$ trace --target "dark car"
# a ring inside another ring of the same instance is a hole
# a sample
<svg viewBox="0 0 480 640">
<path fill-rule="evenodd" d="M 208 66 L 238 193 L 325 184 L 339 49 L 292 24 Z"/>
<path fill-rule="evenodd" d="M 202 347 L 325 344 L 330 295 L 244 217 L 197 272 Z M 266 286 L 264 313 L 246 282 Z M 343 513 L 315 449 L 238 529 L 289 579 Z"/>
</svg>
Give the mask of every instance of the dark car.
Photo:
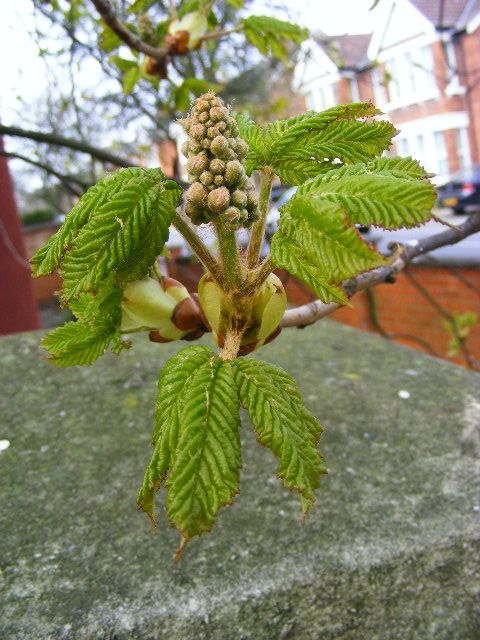
<svg viewBox="0 0 480 640">
<path fill-rule="evenodd" d="M 478 164 L 460 170 L 451 176 L 448 182 L 437 188 L 439 206 L 452 208 L 455 213 L 459 214 L 471 211 L 480 211 L 480 165 Z"/>
</svg>

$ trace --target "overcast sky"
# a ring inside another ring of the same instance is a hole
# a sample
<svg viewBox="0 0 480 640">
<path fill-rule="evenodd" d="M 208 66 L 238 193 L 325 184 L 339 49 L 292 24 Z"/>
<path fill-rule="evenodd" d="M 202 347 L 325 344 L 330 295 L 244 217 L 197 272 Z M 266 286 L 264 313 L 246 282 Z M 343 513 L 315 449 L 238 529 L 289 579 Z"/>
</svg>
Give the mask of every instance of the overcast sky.
<svg viewBox="0 0 480 640">
<path fill-rule="evenodd" d="M 10 124 L 17 119 L 14 113 L 16 97 L 21 94 L 28 100 L 40 95 L 45 86 L 45 63 L 38 57 L 36 44 L 29 35 L 35 28 L 31 0 L 0 0 L 0 54 L 2 62 L 2 73 L 0 93 L 0 119 L 6 124 Z M 291 9 L 292 15 L 297 21 L 313 30 L 320 29 L 329 34 L 354 33 L 365 33 L 372 29 L 374 16 L 368 11 L 373 0 L 283 0 Z M 271 13 L 271 6 L 275 4 L 266 0 L 259 0 L 258 4 L 265 13 Z"/>
</svg>

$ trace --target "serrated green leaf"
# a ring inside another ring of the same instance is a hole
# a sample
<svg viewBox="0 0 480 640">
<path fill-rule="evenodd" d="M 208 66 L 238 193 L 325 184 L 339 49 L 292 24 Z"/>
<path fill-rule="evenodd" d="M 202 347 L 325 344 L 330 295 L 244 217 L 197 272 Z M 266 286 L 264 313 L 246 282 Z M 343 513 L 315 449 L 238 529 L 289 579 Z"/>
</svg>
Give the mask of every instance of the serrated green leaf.
<svg viewBox="0 0 480 640">
<path fill-rule="evenodd" d="M 214 524 L 219 508 L 231 503 L 238 491 L 239 470 L 241 463 L 239 429 L 240 424 L 239 403 L 231 364 L 213 356 L 198 369 L 186 389 L 178 444 L 172 468 L 167 479 L 167 517 L 182 534 L 182 545 L 192 537 L 210 530 Z"/>
<path fill-rule="evenodd" d="M 341 305 L 348 305 L 348 299 L 345 293 L 341 287 L 330 283 L 325 276 L 324 270 L 314 264 L 304 255 L 302 247 L 277 232 L 272 239 L 271 248 L 272 261 L 276 267 L 282 268 L 305 283 L 323 302 L 336 302 Z"/>
<path fill-rule="evenodd" d="M 309 196 L 294 198 L 294 203 L 282 212 L 279 230 L 272 240 L 272 258 L 275 266 L 285 268 L 300 279 L 309 278 L 308 284 L 324 302 L 338 302 L 345 305 L 347 299 L 340 287 L 343 281 L 365 271 L 387 264 L 388 260 L 374 249 L 365 243 L 355 227 L 351 225 L 340 207 L 336 204 L 325 202 L 320 209 Z"/>
<path fill-rule="evenodd" d="M 340 105 L 319 113 L 311 112 L 281 121 L 276 121 L 264 127 L 259 127 L 245 118 L 238 118 L 240 133 L 250 147 L 246 162 L 247 173 L 267 166 L 271 167 L 282 181 L 292 184 L 299 184 L 334 167 L 336 163 L 356 163 L 360 161 L 367 161 L 382 153 L 390 144 L 395 131 L 394 127 L 387 121 L 372 122 L 356 119 L 374 116 L 380 113 L 371 103 L 356 103 L 348 105 Z"/>
<path fill-rule="evenodd" d="M 304 282 L 325 302 L 349 303 L 341 287 L 342 282 L 363 272 L 386 264 L 387 260 L 365 242 L 355 228 L 355 224 L 380 226 L 387 229 L 414 226 L 429 220 L 435 200 L 435 189 L 425 178 L 427 173 L 412 159 L 389 159 L 382 158 L 366 163 L 359 163 L 332 170 L 309 181 L 300 187 L 288 203 L 282 207 L 279 229 L 272 239 L 271 250 L 273 265 L 283 268 Z"/>
<path fill-rule="evenodd" d="M 164 176 L 160 169 L 125 168 L 109 173 L 95 185 L 88 189 L 69 213 L 60 229 L 49 240 L 31 259 L 33 277 L 47 275 L 60 267 L 66 252 L 71 248 L 75 239 L 81 230 L 102 206 L 124 186 L 134 179 L 144 176 L 149 176 L 159 181 L 164 180 Z"/>
<path fill-rule="evenodd" d="M 58 366 L 90 365 L 103 355 L 111 342 L 114 342 L 113 352 L 118 352 L 129 345 L 121 341 L 119 329 L 121 318 L 120 304 L 122 299 L 122 291 L 109 283 L 96 296 L 86 294 L 73 306 L 73 310 L 78 319 L 76 322 L 69 322 L 47 334 L 42 341 L 42 347 L 50 353 L 49 361 Z"/>
<path fill-rule="evenodd" d="M 130 94 L 137 83 L 142 77 L 142 67 L 136 66 L 128 69 L 125 73 L 122 81 L 123 93 L 126 95 Z"/>
<path fill-rule="evenodd" d="M 232 363 L 235 380 L 242 404 L 247 410 L 261 444 L 269 448 L 280 460 L 277 474 L 288 488 L 296 490 L 301 495 L 302 508 L 304 516 L 315 500 L 314 491 L 319 487 L 321 475 L 326 472 L 320 453 L 317 449 L 322 429 L 319 423 L 305 407 L 294 381 L 286 372 L 265 362 L 248 358 L 239 358 Z"/>
<path fill-rule="evenodd" d="M 299 45 L 308 37 L 308 31 L 295 24 L 277 19 L 269 16 L 250 16 L 242 20 L 245 36 L 263 55 L 268 56 L 270 51 L 272 56 L 277 57 L 283 61 L 288 61 L 288 51 L 286 47 L 286 43 L 293 43 Z"/>
<path fill-rule="evenodd" d="M 62 297 L 65 302 L 76 297 L 83 291 L 96 292 L 101 284 L 112 272 L 116 274 L 117 282 L 122 285 L 129 281 L 141 278 L 148 270 L 168 239 L 168 230 L 181 194 L 179 187 L 171 181 L 158 183 L 149 176 L 130 181 L 103 205 L 87 223 L 76 237 L 74 245 L 66 255 L 62 265 L 63 288 Z"/>
<path fill-rule="evenodd" d="M 182 350 L 169 360 L 160 373 L 158 385 L 158 392 L 155 415 L 156 427 L 152 438 L 152 442 L 155 448 L 150 462 L 146 470 L 142 486 L 137 499 L 137 504 L 150 518 L 155 526 L 154 507 L 155 494 L 164 483 L 166 475 L 172 464 L 177 448 L 181 424 L 181 419 L 185 401 L 185 392 L 198 369 L 210 359 L 213 355 L 210 349 L 202 346 L 192 346 Z"/>
<path fill-rule="evenodd" d="M 296 199 L 307 195 L 319 210 L 324 202 L 336 203 L 343 209 L 350 222 L 355 224 L 380 226 L 386 229 L 393 229 L 416 226 L 429 220 L 436 198 L 435 189 L 431 183 L 412 174 L 413 164 L 408 171 L 402 171 L 397 159 L 381 158 L 367 163 L 360 163 L 331 170 L 327 173 L 310 180 L 300 187 L 286 207 L 293 206 Z"/>
</svg>

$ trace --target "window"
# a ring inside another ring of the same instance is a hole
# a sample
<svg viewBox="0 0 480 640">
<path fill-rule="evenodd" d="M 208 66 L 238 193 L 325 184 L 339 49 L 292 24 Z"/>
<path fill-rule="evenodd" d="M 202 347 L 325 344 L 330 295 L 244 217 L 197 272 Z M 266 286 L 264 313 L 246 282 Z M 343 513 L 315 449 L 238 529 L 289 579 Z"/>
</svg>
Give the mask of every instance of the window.
<svg viewBox="0 0 480 640">
<path fill-rule="evenodd" d="M 448 154 L 443 131 L 434 132 L 434 138 L 437 161 L 438 173 L 442 175 L 446 175 L 449 171 Z"/>
<path fill-rule="evenodd" d="M 386 62 L 386 78 L 388 85 L 389 101 L 395 103 L 410 104 L 434 97 L 437 91 L 437 86 L 434 71 L 434 63 L 432 49 L 429 45 L 412 52 L 406 52 Z"/>
<path fill-rule="evenodd" d="M 409 146 L 407 138 L 397 138 L 396 141 L 397 153 L 401 156 L 408 156 L 409 154 Z"/>
<path fill-rule="evenodd" d="M 468 136 L 466 128 L 455 129 L 456 142 L 459 165 L 460 170 L 471 165 Z"/>
<path fill-rule="evenodd" d="M 373 71 L 372 78 L 375 101 L 378 105 L 384 105 L 386 102 L 385 79 L 385 71 L 377 67 Z"/>
<path fill-rule="evenodd" d="M 336 105 L 337 104 L 336 85 L 331 83 L 315 87 L 306 97 L 308 108 L 318 111 L 321 111 Z"/>
<path fill-rule="evenodd" d="M 360 102 L 360 96 L 358 82 L 356 78 L 352 78 L 350 81 L 350 89 L 351 101 L 354 102 Z"/>
</svg>

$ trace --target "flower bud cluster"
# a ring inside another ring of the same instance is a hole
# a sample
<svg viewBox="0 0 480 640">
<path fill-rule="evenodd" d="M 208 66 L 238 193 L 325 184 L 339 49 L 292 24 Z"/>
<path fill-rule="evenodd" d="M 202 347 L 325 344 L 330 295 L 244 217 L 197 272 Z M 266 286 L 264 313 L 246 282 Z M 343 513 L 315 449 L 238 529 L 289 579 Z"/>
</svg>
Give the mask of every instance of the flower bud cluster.
<svg viewBox="0 0 480 640">
<path fill-rule="evenodd" d="M 157 34 L 154 26 L 151 20 L 147 14 L 142 13 L 137 16 L 137 23 L 138 33 L 141 40 L 153 46 L 157 46 Z"/>
<path fill-rule="evenodd" d="M 188 159 L 187 168 L 191 185 L 185 195 L 185 211 L 195 225 L 204 224 L 221 217 L 228 229 L 236 230 L 242 227 L 250 227 L 258 217 L 258 202 L 254 186 L 245 173 L 244 160 L 249 150 L 244 140 L 240 138 L 237 124 L 222 100 L 211 93 L 206 93 L 195 100 L 190 116 L 181 121 L 189 137 L 182 147 L 182 152 Z"/>
</svg>

